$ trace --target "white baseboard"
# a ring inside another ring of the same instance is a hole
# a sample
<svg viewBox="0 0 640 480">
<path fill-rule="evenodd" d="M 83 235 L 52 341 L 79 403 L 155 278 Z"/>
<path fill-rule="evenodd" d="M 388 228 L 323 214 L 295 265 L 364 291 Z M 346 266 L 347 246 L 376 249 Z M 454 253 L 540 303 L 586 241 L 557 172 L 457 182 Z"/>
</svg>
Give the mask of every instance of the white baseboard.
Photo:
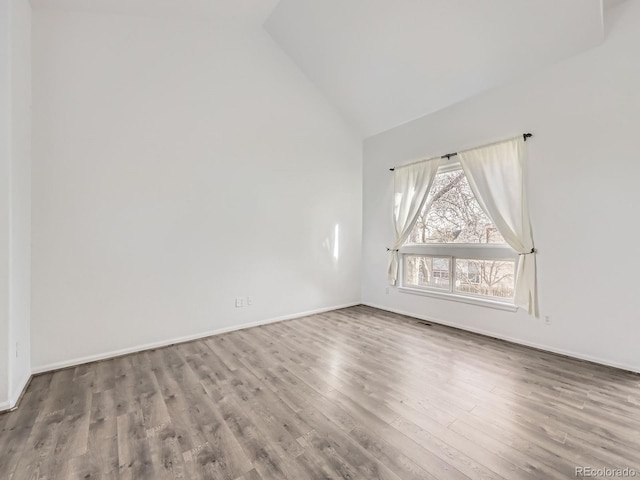
<svg viewBox="0 0 640 480">
<path fill-rule="evenodd" d="M 9 392 L 9 400 L 0 402 L 0 413 L 4 413 L 15 409 L 17 406 L 31 379 L 33 375 L 27 374 L 18 385 L 17 391 L 13 392 Z"/>
<path fill-rule="evenodd" d="M 636 366 L 617 362 L 572 351 L 561 349 L 540 344 L 505 335 L 501 335 L 489 331 L 430 317 L 383 306 L 363 302 L 363 305 L 394 313 L 427 321 L 432 323 L 439 324 L 502 340 L 521 345 L 569 357 L 611 367 L 636 373 L 640 373 L 640 366 Z"/>
<path fill-rule="evenodd" d="M 10 394 L 9 405 L 9 409 L 15 408 L 23 393 L 28 385 L 31 378 L 31 374 L 27 374 L 22 380 L 19 384 L 17 391 L 13 392 L 13 395 Z"/>
<path fill-rule="evenodd" d="M 187 342 L 220 334 L 293 319 L 299 318 L 307 316 L 350 307 L 362 304 L 359 302 L 345 304 L 317 309 L 273 318 L 214 330 L 186 336 L 173 338 L 160 341 L 92 355 L 62 361 L 39 366 L 32 368 L 32 374 L 37 374 L 66 368 L 92 362 L 130 354 L 152 349 L 164 347 L 175 344 Z M 2 405 L 0 402 L 0 410 L 2 410 Z"/>
</svg>

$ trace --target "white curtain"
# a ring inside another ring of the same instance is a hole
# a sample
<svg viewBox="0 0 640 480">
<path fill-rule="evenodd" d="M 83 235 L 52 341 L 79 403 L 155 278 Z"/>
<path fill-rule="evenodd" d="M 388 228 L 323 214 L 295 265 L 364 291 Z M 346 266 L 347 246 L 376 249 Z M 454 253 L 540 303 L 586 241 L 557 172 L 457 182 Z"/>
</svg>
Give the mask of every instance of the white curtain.
<svg viewBox="0 0 640 480">
<path fill-rule="evenodd" d="M 536 272 L 535 251 L 525 192 L 524 177 L 524 166 L 525 146 L 523 136 L 514 139 L 459 153 L 460 162 L 472 190 L 481 206 L 496 226 L 508 244 L 519 253 L 515 283 L 515 304 L 525 309 L 531 314 L 537 315 Z"/>
<path fill-rule="evenodd" d="M 421 211 L 424 206 L 440 163 L 439 159 L 432 159 L 400 167 L 396 167 L 394 171 L 394 199 L 393 222 L 395 233 L 395 241 L 390 250 L 390 257 L 388 271 L 388 277 L 390 285 L 396 285 L 398 280 L 399 266 L 399 257 L 398 250 L 405 242 L 414 226 Z"/>
</svg>

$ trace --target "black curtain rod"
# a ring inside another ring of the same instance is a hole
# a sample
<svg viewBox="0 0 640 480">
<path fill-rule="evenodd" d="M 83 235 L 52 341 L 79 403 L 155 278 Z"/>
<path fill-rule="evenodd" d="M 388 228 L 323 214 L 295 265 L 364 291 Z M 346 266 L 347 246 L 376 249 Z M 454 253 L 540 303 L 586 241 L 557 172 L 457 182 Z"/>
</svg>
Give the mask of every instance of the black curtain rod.
<svg viewBox="0 0 640 480">
<path fill-rule="evenodd" d="M 448 160 L 452 157 L 456 156 L 459 154 L 456 152 L 452 153 L 443 155 L 439 158 L 444 159 L 446 158 Z M 526 142 L 527 138 L 529 138 L 533 136 L 531 133 L 524 133 L 523 136 L 524 141 Z M 395 169 L 395 167 L 389 169 L 390 171 L 394 171 Z"/>
</svg>

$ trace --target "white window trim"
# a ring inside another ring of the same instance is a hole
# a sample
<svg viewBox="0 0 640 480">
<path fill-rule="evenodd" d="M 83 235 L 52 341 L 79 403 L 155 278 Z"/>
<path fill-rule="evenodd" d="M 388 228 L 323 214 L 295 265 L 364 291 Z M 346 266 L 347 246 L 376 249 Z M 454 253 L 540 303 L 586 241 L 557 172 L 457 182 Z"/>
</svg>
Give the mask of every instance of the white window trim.
<svg viewBox="0 0 640 480">
<path fill-rule="evenodd" d="M 397 288 L 399 292 L 412 294 L 465 303 L 485 307 L 514 312 L 518 310 L 518 307 L 512 303 L 506 303 L 476 296 L 458 294 L 426 287 L 422 288 L 415 288 L 402 286 Z"/>
<path fill-rule="evenodd" d="M 450 258 L 452 272 L 456 258 L 486 260 L 510 260 L 517 261 L 518 254 L 507 245 L 483 244 L 410 244 L 402 247 L 399 252 L 402 258 L 400 265 L 401 286 L 397 288 L 400 292 L 460 302 L 480 306 L 515 312 L 519 308 L 511 302 L 507 302 L 485 297 L 451 291 L 430 287 L 405 286 L 404 265 L 404 255 L 424 255 Z M 452 283 L 456 278 L 452 278 Z"/>
<path fill-rule="evenodd" d="M 461 244 L 452 243 L 448 244 L 413 244 L 405 245 L 399 249 L 399 253 L 403 255 L 422 255 L 463 258 L 468 258 L 482 260 L 517 260 L 517 254 L 512 248 L 507 245 L 499 244 Z"/>
</svg>

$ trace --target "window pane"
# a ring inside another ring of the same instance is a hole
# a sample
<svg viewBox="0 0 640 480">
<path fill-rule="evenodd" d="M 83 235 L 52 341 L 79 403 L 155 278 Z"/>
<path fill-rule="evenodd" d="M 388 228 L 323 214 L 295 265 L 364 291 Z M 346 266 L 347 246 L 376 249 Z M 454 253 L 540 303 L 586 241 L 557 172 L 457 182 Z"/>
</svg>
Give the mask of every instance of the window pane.
<svg viewBox="0 0 640 480">
<path fill-rule="evenodd" d="M 455 288 L 456 292 L 493 297 L 511 299 L 514 295 L 515 261 L 509 261 L 477 260 L 471 259 L 456 259 L 456 275 Z"/>
<path fill-rule="evenodd" d="M 490 244 L 505 244 L 504 239 L 495 226 L 481 208 L 472 192 L 467 179 L 462 169 L 440 173 L 436 175 L 429 197 L 433 201 L 428 211 L 423 210 L 420 215 L 416 224 L 407 241 L 410 244 L 439 243 Z"/>
<path fill-rule="evenodd" d="M 404 255 L 404 276 L 405 278 L 404 285 L 409 286 L 420 287 L 441 288 L 446 290 L 450 290 L 450 258 L 446 257 L 437 257 L 418 255 Z"/>
</svg>

